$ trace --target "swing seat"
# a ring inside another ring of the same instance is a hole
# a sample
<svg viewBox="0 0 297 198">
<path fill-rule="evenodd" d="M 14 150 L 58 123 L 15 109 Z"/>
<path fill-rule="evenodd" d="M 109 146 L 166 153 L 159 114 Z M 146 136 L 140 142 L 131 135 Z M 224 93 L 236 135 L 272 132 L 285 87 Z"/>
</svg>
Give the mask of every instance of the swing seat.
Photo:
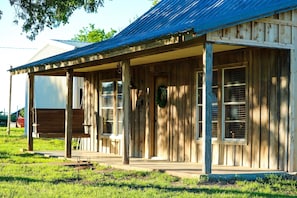
<svg viewBox="0 0 297 198">
<path fill-rule="evenodd" d="M 34 109 L 34 116 L 35 120 L 33 126 L 33 137 L 40 138 L 65 138 L 65 109 Z M 75 138 L 86 138 L 90 137 L 89 130 L 90 125 L 85 125 L 84 122 L 84 113 L 83 109 L 73 109 L 72 132 L 72 137 Z"/>
</svg>

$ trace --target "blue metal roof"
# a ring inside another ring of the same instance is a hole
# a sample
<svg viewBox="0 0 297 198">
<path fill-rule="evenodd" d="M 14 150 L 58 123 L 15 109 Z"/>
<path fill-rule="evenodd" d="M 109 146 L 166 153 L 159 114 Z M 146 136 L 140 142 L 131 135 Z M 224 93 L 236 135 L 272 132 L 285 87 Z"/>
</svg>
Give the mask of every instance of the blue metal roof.
<svg viewBox="0 0 297 198">
<path fill-rule="evenodd" d="M 114 37 L 108 40 L 83 47 L 64 53 L 12 69 L 13 70 L 24 69 L 29 67 L 61 62 L 99 53 L 109 50 L 114 50 L 121 47 L 129 46 L 135 44 L 186 31 L 194 30 L 198 36 L 214 30 L 220 29 L 253 20 L 273 15 L 276 13 L 297 9 L 297 0 L 161 0 L 161 2 L 157 4 Z"/>
</svg>

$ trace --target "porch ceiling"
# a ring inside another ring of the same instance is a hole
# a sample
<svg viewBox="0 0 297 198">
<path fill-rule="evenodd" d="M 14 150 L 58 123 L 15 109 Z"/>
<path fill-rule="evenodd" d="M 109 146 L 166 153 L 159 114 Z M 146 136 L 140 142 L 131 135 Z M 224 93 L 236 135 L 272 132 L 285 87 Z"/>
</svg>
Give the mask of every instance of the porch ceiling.
<svg viewBox="0 0 297 198">
<path fill-rule="evenodd" d="M 130 59 L 131 66 L 136 66 L 153 63 L 172 60 L 190 57 L 198 56 L 202 55 L 203 51 L 203 45 L 197 45 L 199 46 L 194 46 L 187 48 L 174 50 L 174 51 L 165 52 L 151 55 L 134 58 Z M 79 68 L 75 69 L 74 72 L 90 72 L 102 70 L 111 69 L 117 68 L 118 62 L 114 62 L 105 64 Z M 246 48 L 244 46 L 224 45 L 214 44 L 213 51 L 214 49 L 214 53 L 233 50 L 244 48 Z"/>
</svg>

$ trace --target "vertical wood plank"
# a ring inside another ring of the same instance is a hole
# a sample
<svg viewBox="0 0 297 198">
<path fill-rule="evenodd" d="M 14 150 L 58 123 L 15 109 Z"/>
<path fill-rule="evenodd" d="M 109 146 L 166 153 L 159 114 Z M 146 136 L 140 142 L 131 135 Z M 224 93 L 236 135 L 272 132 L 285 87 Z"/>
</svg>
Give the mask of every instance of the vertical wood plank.
<svg viewBox="0 0 297 198">
<path fill-rule="evenodd" d="M 73 103 L 72 105 L 73 97 L 73 70 L 67 70 L 66 75 L 67 91 L 67 95 L 65 117 L 65 157 L 67 158 L 71 158 L 72 152 L 71 154 L 72 142 L 72 120 L 73 114 L 72 109 Z"/>
<path fill-rule="evenodd" d="M 135 137 L 136 137 L 136 133 L 138 133 L 138 128 L 137 130 L 138 124 L 138 113 L 136 107 L 136 102 L 137 98 L 136 93 L 137 92 L 136 89 L 131 89 L 131 104 L 132 102 L 131 109 L 131 131 L 130 138 L 131 136 L 130 143 L 130 152 L 132 156 L 136 156 L 137 148 L 137 141 Z M 135 82 L 138 87 L 137 81 L 138 79 L 138 75 L 135 75 L 135 69 L 131 69 L 131 76 L 133 76 L 132 78 L 131 78 L 134 84 Z M 133 77 L 135 78 L 133 79 L 132 79 Z"/>
<path fill-rule="evenodd" d="M 253 108 L 252 106 L 253 111 L 252 130 L 252 167 L 255 168 L 259 168 L 260 166 L 260 132 L 260 118 L 261 120 L 260 111 L 260 109 L 261 111 L 259 99 L 260 91 L 259 86 L 260 88 L 260 80 L 259 82 L 260 76 L 260 72 L 261 64 L 260 62 L 261 58 L 261 54 L 259 50 L 257 54 L 257 52 L 253 52 L 253 60 L 254 58 L 253 67 L 253 81 L 252 85 L 253 89 L 253 97 L 251 102 L 253 103 Z"/>
<path fill-rule="evenodd" d="M 191 84 L 190 86 L 191 88 L 190 92 L 192 97 L 191 98 L 192 109 L 191 114 L 191 126 L 192 124 L 191 131 L 191 162 L 197 162 L 197 151 L 196 134 L 196 130 L 197 132 L 196 125 L 196 96 L 197 92 L 196 81 L 196 72 L 194 72 L 197 67 L 199 67 L 200 58 L 199 61 L 197 60 L 192 63 L 193 70 Z"/>
<path fill-rule="evenodd" d="M 251 23 L 253 24 L 253 28 L 252 29 L 253 33 L 253 37 L 252 40 L 259 41 L 261 42 L 265 40 L 265 27 L 264 23 L 256 22 Z"/>
<path fill-rule="evenodd" d="M 275 55 L 271 57 L 272 64 L 270 70 L 270 93 L 269 97 L 270 101 L 269 106 L 269 134 L 270 138 L 269 143 L 269 168 L 272 169 L 277 169 L 278 167 L 278 121 L 278 96 L 277 98 L 278 88 L 278 75 L 277 73 L 278 69 L 276 68 L 280 67 L 276 63 Z"/>
<path fill-rule="evenodd" d="M 297 27 L 293 27 L 292 30 L 292 41 L 295 48 L 290 50 L 290 80 L 289 91 L 290 95 L 289 112 L 290 117 L 289 118 L 289 138 L 288 142 L 289 146 L 288 155 L 289 153 L 288 164 L 288 171 L 291 172 L 296 172 L 297 170 L 297 99 L 296 101 L 297 95 L 296 89 L 297 85 L 297 52 L 296 48 L 297 42 Z M 295 10 L 292 14 L 292 20 L 294 24 L 297 22 L 297 11 Z"/>
<path fill-rule="evenodd" d="M 181 66 L 183 67 L 177 67 L 179 68 L 178 77 L 178 90 L 179 94 L 178 101 L 178 116 L 179 128 L 178 132 L 179 136 L 178 151 L 178 161 L 180 162 L 184 161 L 185 157 L 185 102 L 185 78 L 185 72 L 186 68 L 184 68 L 184 63 L 178 63 L 183 65 Z"/>
<path fill-rule="evenodd" d="M 95 86 L 95 106 L 94 110 L 95 110 L 94 114 L 94 118 L 93 127 L 96 143 L 96 150 L 98 153 L 99 149 L 99 145 L 100 133 L 98 129 L 99 129 L 99 98 L 99 85 L 100 81 L 99 77 L 99 73 L 96 73 Z"/>
<path fill-rule="evenodd" d="M 204 125 L 203 123 L 202 131 L 203 151 L 202 156 L 203 154 L 202 160 L 203 158 L 202 169 L 202 173 L 206 174 L 210 174 L 212 171 L 212 153 L 211 148 L 212 126 L 212 113 L 211 115 L 212 109 L 212 78 L 213 56 L 213 47 L 211 43 L 205 42 L 203 48 L 203 83 L 202 87 L 203 91 L 203 99 L 202 118 Z"/>
<path fill-rule="evenodd" d="M 192 123 L 191 120 L 192 114 L 192 109 L 196 107 L 193 107 L 192 104 L 191 99 L 192 97 L 191 96 L 193 92 L 191 89 L 192 76 L 193 72 L 190 63 L 187 63 L 186 71 L 185 76 L 185 119 L 185 160 L 186 162 L 190 162 L 191 160 L 191 138 L 192 138 L 191 134 L 192 132 L 191 128 Z"/>
<path fill-rule="evenodd" d="M 130 80 L 131 82 L 130 75 L 130 61 L 128 60 L 126 60 L 121 62 L 122 67 L 122 71 L 123 91 L 123 109 L 124 113 L 123 120 L 123 126 L 124 130 L 123 135 L 123 164 L 129 164 L 129 139 L 131 127 L 130 120 L 131 116 L 131 112 L 130 93 Z"/>
<path fill-rule="evenodd" d="M 136 102 L 138 102 L 138 106 L 137 108 L 139 112 L 139 144 L 138 142 L 139 148 L 138 157 L 144 157 L 144 148 L 146 124 L 145 121 L 146 121 L 145 112 L 145 104 L 146 100 L 145 95 L 145 82 L 146 74 L 145 76 L 145 71 L 142 67 L 142 69 L 139 69 L 139 73 L 138 76 L 143 78 L 139 78 L 138 82 L 139 84 L 139 88 L 138 97 Z"/>
<path fill-rule="evenodd" d="M 268 53 L 263 56 L 262 55 L 262 60 L 268 61 L 264 64 L 260 64 L 263 66 L 261 67 L 260 68 L 261 72 L 260 73 L 261 78 L 260 81 L 260 103 L 261 119 L 260 117 L 261 122 L 260 127 L 261 125 L 260 131 L 261 129 L 261 136 L 260 141 L 261 139 L 260 156 L 260 168 L 266 168 L 266 170 L 269 166 L 268 167 L 269 141 L 269 123 L 268 125 L 269 119 L 269 113 L 268 106 L 269 108 L 268 91 L 268 78 L 267 76 L 269 72 L 268 69 L 269 68 L 271 64 L 270 59 L 270 53 Z"/>
<path fill-rule="evenodd" d="M 150 156 L 150 98 L 151 91 L 149 87 L 150 87 L 150 79 L 151 78 L 147 77 L 145 79 L 145 88 L 146 86 L 145 95 L 145 117 L 149 119 L 145 119 L 145 144 L 144 142 L 145 152 L 144 156 L 147 160 Z M 150 77 L 149 69 L 148 68 L 150 67 L 146 67 L 145 70 L 145 72 L 149 74 Z"/>
<path fill-rule="evenodd" d="M 280 147 L 280 151 L 279 149 L 281 155 L 279 161 L 280 159 L 280 166 L 281 170 L 288 171 L 287 168 L 288 168 L 287 164 L 288 160 L 288 149 L 287 151 L 288 145 L 288 119 L 289 105 L 288 101 L 289 95 L 288 91 L 289 83 L 288 74 L 289 76 L 289 67 L 286 56 L 287 56 L 287 53 L 282 52 L 278 54 L 281 58 L 281 66 L 280 87 L 280 95 L 281 93 L 280 100 Z"/>
<path fill-rule="evenodd" d="M 28 132 L 27 136 L 28 146 L 28 151 L 33 151 L 33 139 L 32 135 L 33 131 L 33 120 L 34 96 L 34 75 L 30 74 L 28 74 L 28 82 L 29 96 L 28 113 Z"/>
<path fill-rule="evenodd" d="M 173 161 L 178 161 L 178 145 L 179 141 L 178 126 L 179 126 L 178 119 L 178 98 L 179 96 L 177 88 L 177 66 L 175 65 L 173 65 L 172 72 L 172 80 L 173 80 L 172 84 L 176 86 L 173 86 L 172 89 L 172 103 L 171 101 L 172 107 L 172 146 L 173 150 L 172 157 Z"/>
</svg>

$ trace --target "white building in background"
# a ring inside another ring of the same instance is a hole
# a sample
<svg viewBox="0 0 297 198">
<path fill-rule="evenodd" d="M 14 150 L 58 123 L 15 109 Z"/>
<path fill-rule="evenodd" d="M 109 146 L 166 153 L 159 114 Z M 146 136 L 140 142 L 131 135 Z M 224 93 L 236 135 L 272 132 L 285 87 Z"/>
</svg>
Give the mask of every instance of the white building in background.
<svg viewBox="0 0 297 198">
<path fill-rule="evenodd" d="M 58 77 L 56 76 L 35 76 L 34 81 L 35 86 L 34 89 L 34 108 L 39 108 L 58 109 L 65 108 L 66 104 L 66 92 L 67 94 L 66 85 L 66 78 L 63 76 Z M 27 62 L 33 62 L 49 57 L 81 47 L 91 44 L 89 43 L 81 42 L 69 40 L 51 40 L 37 51 L 37 53 Z M 78 77 L 74 77 L 73 82 L 73 108 L 80 108 L 81 104 L 83 84 L 83 78 Z M 28 91 L 26 91 L 25 113 L 28 117 Z M 27 134 L 28 119 L 26 119 L 25 124 L 25 130 Z M 25 90 L 28 90 L 27 86 Z"/>
</svg>

